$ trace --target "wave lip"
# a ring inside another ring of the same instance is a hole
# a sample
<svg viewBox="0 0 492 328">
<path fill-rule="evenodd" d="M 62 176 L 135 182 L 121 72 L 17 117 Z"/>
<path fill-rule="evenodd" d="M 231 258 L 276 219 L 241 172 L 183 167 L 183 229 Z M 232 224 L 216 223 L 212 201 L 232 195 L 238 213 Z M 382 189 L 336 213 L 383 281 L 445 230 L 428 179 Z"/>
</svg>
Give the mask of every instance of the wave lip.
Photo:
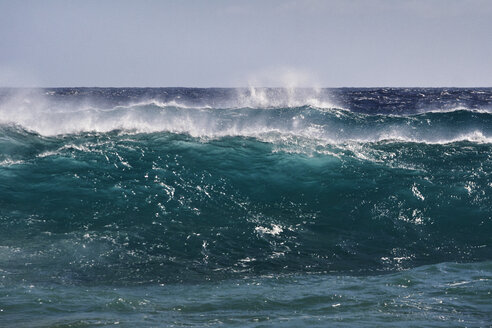
<svg viewBox="0 0 492 328">
<path fill-rule="evenodd" d="M 492 113 L 470 111 L 428 112 L 414 115 L 372 114 L 359 113 L 337 108 L 318 108 L 313 106 L 268 108 L 234 108 L 178 107 L 173 103 L 162 103 L 153 100 L 130 105 L 121 105 L 111 108 L 79 108 L 44 105 L 37 107 L 31 104 L 23 107 L 0 106 L 0 123 L 4 126 L 20 126 L 24 129 L 46 136 L 52 136 L 92 132 L 103 133 L 119 130 L 128 133 L 144 133 L 165 132 L 188 135 L 203 138 L 217 138 L 230 136 L 253 137 L 263 139 L 269 134 L 305 138 L 324 143 L 339 144 L 349 142 L 408 142 L 442 144 L 466 141 L 478 143 L 490 143 L 492 132 Z"/>
<path fill-rule="evenodd" d="M 239 135 L 253 132 L 278 131 L 286 133 L 298 133 L 303 130 L 319 127 L 324 130 L 320 137 L 337 140 L 361 139 L 365 138 L 377 140 L 376 130 L 386 133 L 392 131 L 407 138 L 412 137 L 406 130 L 408 126 L 413 129 L 427 129 L 426 125 L 434 125 L 438 134 L 447 129 L 457 129 L 456 135 L 440 138 L 451 140 L 459 135 L 479 129 L 484 136 L 488 135 L 492 103 L 492 91 L 487 89 L 376 89 L 257 88 L 221 89 L 197 89 L 175 88 L 153 89 L 120 89 L 62 88 L 62 89 L 6 91 L 0 88 L 0 123 L 21 125 L 26 129 L 45 135 L 67 134 L 93 131 L 106 132 L 119 129 L 146 132 L 166 131 L 201 136 Z M 430 138 L 413 135 L 413 140 L 430 140 Z M 452 126 L 452 120 L 466 124 Z M 361 130 L 372 124 L 374 129 Z"/>
</svg>

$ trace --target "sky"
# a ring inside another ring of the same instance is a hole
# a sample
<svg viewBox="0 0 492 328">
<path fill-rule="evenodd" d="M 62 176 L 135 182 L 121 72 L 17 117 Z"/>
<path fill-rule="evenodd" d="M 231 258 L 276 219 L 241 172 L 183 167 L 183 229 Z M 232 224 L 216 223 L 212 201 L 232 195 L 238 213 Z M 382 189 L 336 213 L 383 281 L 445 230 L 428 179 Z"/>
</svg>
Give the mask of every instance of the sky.
<svg viewBox="0 0 492 328">
<path fill-rule="evenodd" d="M 453 87 L 492 87 L 492 1 L 486 0 L 303 0 L 198 1 L 102 0 L 58 1 L 0 0 L 0 86 L 27 87 L 93 86 L 108 87 L 229 87 L 252 86 L 335 87 Z"/>
</svg>

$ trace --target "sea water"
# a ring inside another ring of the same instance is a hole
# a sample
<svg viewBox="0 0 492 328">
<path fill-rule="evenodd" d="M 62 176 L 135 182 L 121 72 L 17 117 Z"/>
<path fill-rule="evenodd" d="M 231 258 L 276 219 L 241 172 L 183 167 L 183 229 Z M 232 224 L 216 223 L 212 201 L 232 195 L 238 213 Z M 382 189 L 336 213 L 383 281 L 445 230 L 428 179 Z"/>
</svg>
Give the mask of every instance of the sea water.
<svg viewBox="0 0 492 328">
<path fill-rule="evenodd" d="M 492 319 L 492 89 L 316 89 L 59 88 L 53 89 L 0 89 L 0 327 L 91 327 L 224 326 L 269 327 L 329 326 L 344 327 L 490 327 Z"/>
</svg>

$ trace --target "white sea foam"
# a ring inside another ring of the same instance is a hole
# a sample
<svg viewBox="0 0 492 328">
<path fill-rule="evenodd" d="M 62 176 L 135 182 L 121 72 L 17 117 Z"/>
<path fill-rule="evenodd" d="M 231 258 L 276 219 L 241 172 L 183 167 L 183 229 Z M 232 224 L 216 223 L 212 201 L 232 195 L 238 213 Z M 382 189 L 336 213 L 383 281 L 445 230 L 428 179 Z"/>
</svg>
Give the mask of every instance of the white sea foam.
<svg viewBox="0 0 492 328">
<path fill-rule="evenodd" d="M 260 226 L 255 227 L 255 231 L 258 233 L 263 234 L 273 235 L 272 236 L 278 235 L 283 232 L 283 228 L 279 225 L 275 224 L 273 224 L 272 223 L 271 228 Z"/>
<path fill-rule="evenodd" d="M 454 106 L 456 107 L 442 108 L 433 108 L 423 109 L 419 110 L 418 114 L 433 113 L 448 113 L 464 111 L 468 112 L 481 113 L 488 113 L 488 114 L 492 113 L 492 108 L 472 108 L 461 106 Z"/>
<path fill-rule="evenodd" d="M 21 160 L 3 159 L 5 160 L 0 160 L 0 167 L 2 167 L 14 165 L 22 164 L 25 162 Z"/>
<path fill-rule="evenodd" d="M 399 142 L 414 143 L 437 144 L 441 144 L 441 145 L 453 143 L 466 141 L 476 143 L 492 143 L 492 136 L 488 135 L 487 137 L 481 130 L 474 130 L 472 131 L 463 133 L 459 133 L 452 137 L 444 138 L 439 135 L 425 138 L 418 138 L 414 136 L 409 136 L 404 133 L 400 133 L 394 132 L 388 134 L 384 133 L 375 138 L 371 139 L 365 138 L 359 139 L 355 139 L 352 141 L 367 142 Z"/>
</svg>

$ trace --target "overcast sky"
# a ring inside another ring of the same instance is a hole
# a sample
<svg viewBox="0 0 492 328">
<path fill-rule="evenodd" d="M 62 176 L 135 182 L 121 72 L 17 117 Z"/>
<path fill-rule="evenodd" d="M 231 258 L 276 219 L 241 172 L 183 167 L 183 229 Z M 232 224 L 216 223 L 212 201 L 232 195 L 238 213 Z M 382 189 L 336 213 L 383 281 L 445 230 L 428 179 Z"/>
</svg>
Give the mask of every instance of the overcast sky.
<svg viewBox="0 0 492 328">
<path fill-rule="evenodd" d="M 154 86 L 225 87 L 255 85 L 260 86 L 318 86 L 322 87 L 365 86 L 492 86 L 492 0 L 408 0 L 272 1 L 109 1 L 105 0 L 89 1 L 16 1 L 0 0 L 0 86 Z"/>
</svg>

